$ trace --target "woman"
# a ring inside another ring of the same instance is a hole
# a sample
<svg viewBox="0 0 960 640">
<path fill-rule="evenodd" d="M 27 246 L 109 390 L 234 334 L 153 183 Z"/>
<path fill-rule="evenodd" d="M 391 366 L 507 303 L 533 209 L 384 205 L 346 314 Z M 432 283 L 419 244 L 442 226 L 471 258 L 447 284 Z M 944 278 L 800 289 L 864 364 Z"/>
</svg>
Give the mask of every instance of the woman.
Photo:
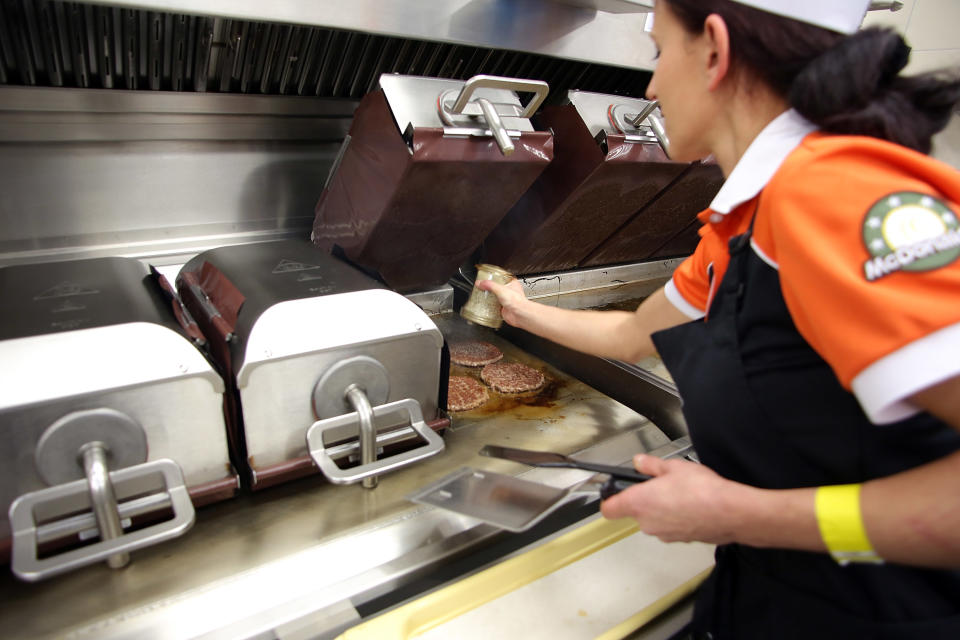
<svg viewBox="0 0 960 640">
<path fill-rule="evenodd" d="M 606 518 L 634 517 L 644 531 L 666 540 L 717 543 L 717 566 L 699 596 L 693 626 L 718 638 L 842 637 L 847 638 L 960 637 L 960 478 L 960 174 L 927 156 L 931 136 L 945 125 L 960 96 L 960 81 L 933 76 L 899 77 L 910 50 L 891 30 L 857 30 L 868 1 L 802 2 L 779 0 L 657 0 L 652 36 L 661 53 L 647 96 L 661 102 L 674 160 L 691 161 L 712 153 L 728 178 L 709 209 L 702 213 L 701 242 L 668 283 L 632 313 L 563 310 L 527 301 L 519 284 L 482 283 L 499 297 L 506 322 L 594 355 L 636 361 L 657 349 L 678 385 L 692 437 L 703 465 L 637 456 L 636 469 L 656 477 L 606 500 L 601 507 Z"/>
</svg>

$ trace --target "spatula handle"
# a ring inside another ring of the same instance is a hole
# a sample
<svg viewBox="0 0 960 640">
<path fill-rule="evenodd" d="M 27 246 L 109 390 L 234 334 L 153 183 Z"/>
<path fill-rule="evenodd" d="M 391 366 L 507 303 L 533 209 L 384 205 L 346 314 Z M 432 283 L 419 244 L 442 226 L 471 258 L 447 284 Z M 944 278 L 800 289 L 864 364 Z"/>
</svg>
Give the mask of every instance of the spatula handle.
<svg viewBox="0 0 960 640">
<path fill-rule="evenodd" d="M 579 461 L 571 461 L 576 468 L 608 474 L 615 478 L 629 481 L 633 483 L 649 480 L 652 476 L 641 473 L 627 467 Z"/>
<path fill-rule="evenodd" d="M 619 479 L 611 476 L 601 487 L 599 493 L 601 500 L 605 500 L 625 489 L 634 486 L 637 482 Z"/>
</svg>

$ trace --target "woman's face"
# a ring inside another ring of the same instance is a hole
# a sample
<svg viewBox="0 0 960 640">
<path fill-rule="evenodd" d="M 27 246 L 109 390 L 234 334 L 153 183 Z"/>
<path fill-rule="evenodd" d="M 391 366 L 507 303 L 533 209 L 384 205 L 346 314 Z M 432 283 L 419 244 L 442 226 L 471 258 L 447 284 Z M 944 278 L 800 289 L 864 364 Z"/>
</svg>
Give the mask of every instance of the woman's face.
<svg viewBox="0 0 960 640">
<path fill-rule="evenodd" d="M 709 80 L 706 76 L 704 66 L 709 55 L 704 37 L 689 34 L 664 0 L 658 0 L 655 5 L 654 26 L 650 34 L 659 52 L 657 66 L 646 92 L 647 98 L 659 100 L 664 118 L 664 123 L 670 142 L 670 155 L 673 160 L 689 162 L 703 158 L 711 153 L 709 142 L 712 122 L 715 115 L 714 103 L 715 97 L 708 89 Z"/>
</svg>

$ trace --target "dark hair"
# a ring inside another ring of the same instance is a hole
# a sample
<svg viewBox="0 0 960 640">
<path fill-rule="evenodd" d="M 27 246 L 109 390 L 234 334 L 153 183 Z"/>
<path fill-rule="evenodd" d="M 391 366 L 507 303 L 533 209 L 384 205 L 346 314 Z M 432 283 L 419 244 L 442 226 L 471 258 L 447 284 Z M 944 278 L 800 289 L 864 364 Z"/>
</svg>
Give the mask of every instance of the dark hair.
<svg viewBox="0 0 960 640">
<path fill-rule="evenodd" d="M 869 28 L 848 36 L 727 0 L 665 0 L 670 10 L 691 34 L 701 34 L 708 15 L 717 14 L 723 18 L 730 33 L 732 66 L 734 70 L 746 69 L 787 100 L 797 111 L 824 131 L 842 134 L 865 135 L 892 141 L 925 153 L 930 152 L 932 136 L 946 126 L 953 110 L 960 100 L 960 76 L 956 69 L 910 76 L 898 75 L 908 62 L 910 48 L 893 29 Z"/>
</svg>

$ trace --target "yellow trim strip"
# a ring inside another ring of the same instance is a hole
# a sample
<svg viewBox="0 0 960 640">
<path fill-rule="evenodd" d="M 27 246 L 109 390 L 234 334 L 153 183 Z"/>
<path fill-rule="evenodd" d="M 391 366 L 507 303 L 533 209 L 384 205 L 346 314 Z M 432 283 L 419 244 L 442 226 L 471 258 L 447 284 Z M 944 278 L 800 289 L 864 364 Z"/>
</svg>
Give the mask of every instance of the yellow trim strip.
<svg viewBox="0 0 960 640">
<path fill-rule="evenodd" d="M 385 638 L 407 639 L 422 634 L 484 604 L 537 580 L 639 531 L 635 521 L 628 519 L 612 521 L 601 518 L 565 534 L 524 554 L 511 558 L 485 570 L 433 592 L 349 629 L 339 636 L 339 640 L 381 640 Z"/>
<path fill-rule="evenodd" d="M 714 569 L 712 565 L 700 573 L 674 589 L 626 620 L 597 637 L 595 640 L 620 640 L 645 625 L 684 598 L 696 591 Z"/>
</svg>

